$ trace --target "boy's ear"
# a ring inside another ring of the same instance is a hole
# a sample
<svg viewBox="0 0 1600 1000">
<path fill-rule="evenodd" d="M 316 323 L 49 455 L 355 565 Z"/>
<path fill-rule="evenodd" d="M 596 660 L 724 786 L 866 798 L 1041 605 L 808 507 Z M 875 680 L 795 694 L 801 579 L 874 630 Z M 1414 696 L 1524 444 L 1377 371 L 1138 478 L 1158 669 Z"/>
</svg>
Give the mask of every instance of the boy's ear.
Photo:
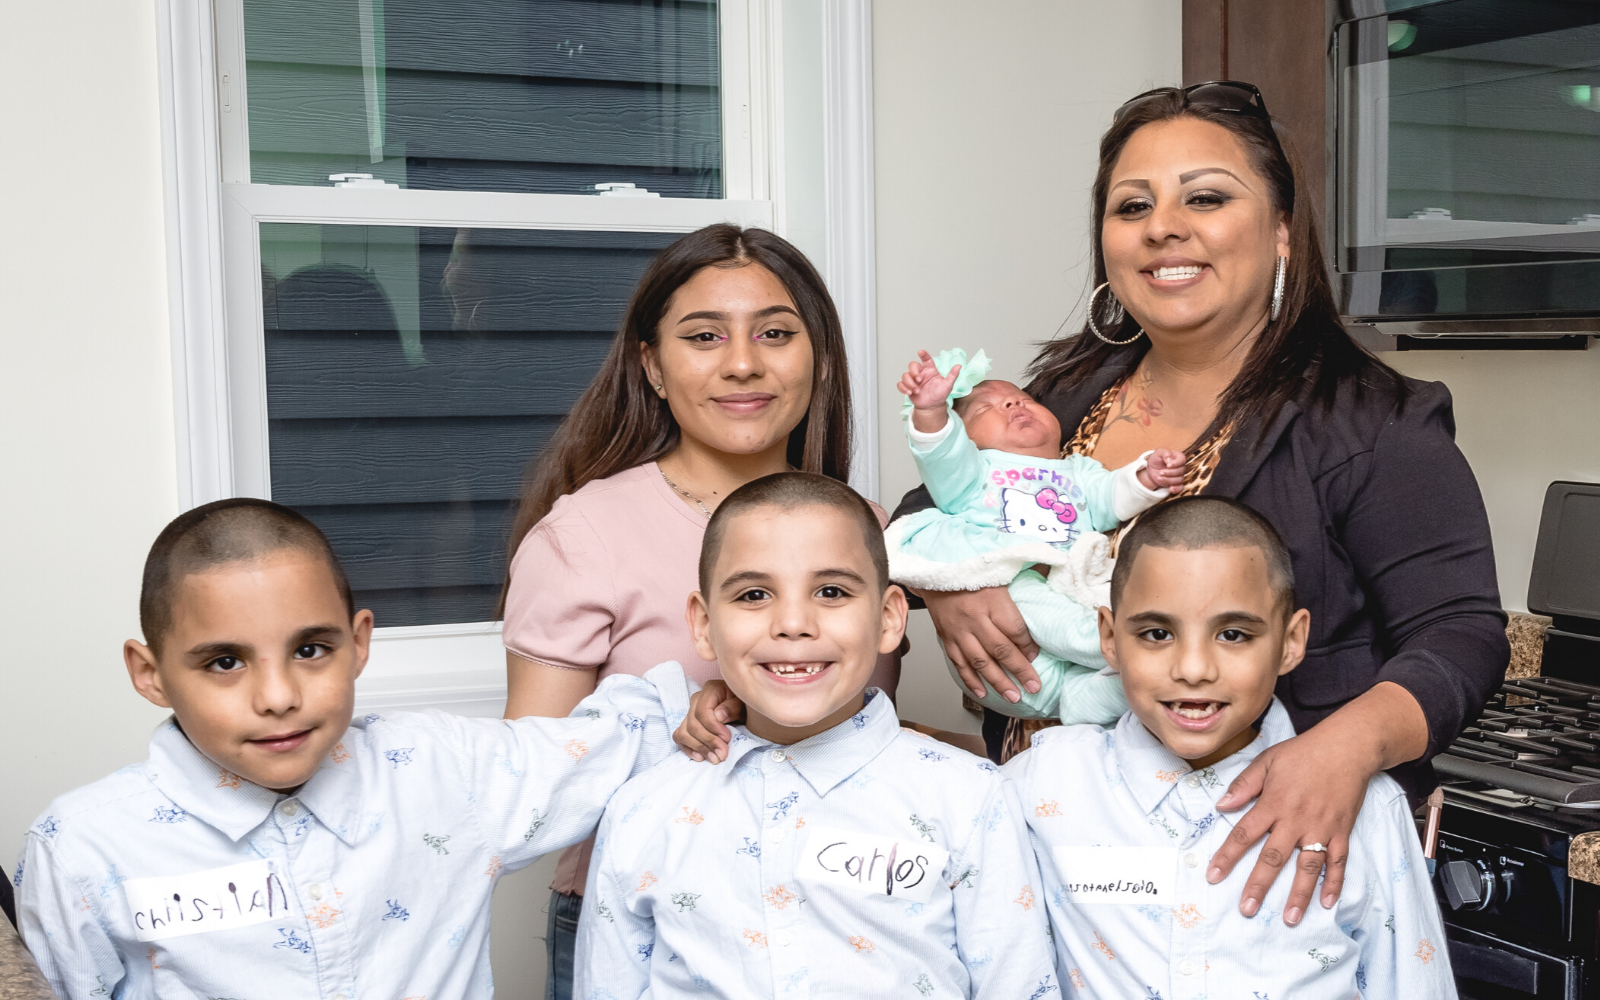
<svg viewBox="0 0 1600 1000">
<path fill-rule="evenodd" d="M 899 649 L 905 632 L 909 611 L 907 599 L 903 590 L 897 585 L 890 584 L 885 590 L 882 605 L 882 629 L 878 649 L 879 655 L 892 653 Z"/>
<path fill-rule="evenodd" d="M 370 644 L 375 621 L 373 612 L 367 609 L 358 610 L 352 621 L 356 661 L 353 679 L 360 676 L 366 666 L 370 652 Z"/>
<path fill-rule="evenodd" d="M 1309 631 L 1309 611 L 1303 608 L 1297 610 L 1291 615 L 1286 628 L 1283 646 L 1282 659 L 1278 675 L 1282 676 L 1293 670 L 1303 660 L 1308 643 Z"/>
<path fill-rule="evenodd" d="M 1116 658 L 1116 651 L 1114 643 L 1114 616 L 1112 610 L 1105 606 L 1100 606 L 1098 610 L 1097 622 L 1100 636 L 1101 650 L 1104 658 L 1112 669 L 1120 673 L 1120 668 Z"/>
<path fill-rule="evenodd" d="M 163 690 L 155 653 L 149 646 L 137 640 L 130 639 L 125 642 L 123 649 L 125 663 L 131 682 L 138 693 L 153 704 L 163 708 L 172 707 Z"/>
<path fill-rule="evenodd" d="M 686 621 L 690 629 L 697 652 L 705 660 L 714 662 L 717 658 L 716 652 L 710 640 L 709 611 L 707 604 L 699 591 L 695 591 L 689 596 L 686 609 Z"/>
</svg>

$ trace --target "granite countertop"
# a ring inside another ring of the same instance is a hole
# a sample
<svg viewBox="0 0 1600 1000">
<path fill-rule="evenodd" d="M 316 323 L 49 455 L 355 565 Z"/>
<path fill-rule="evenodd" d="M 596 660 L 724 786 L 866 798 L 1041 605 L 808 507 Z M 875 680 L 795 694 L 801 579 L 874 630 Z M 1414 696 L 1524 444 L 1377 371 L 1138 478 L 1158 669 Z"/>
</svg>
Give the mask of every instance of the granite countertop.
<svg viewBox="0 0 1600 1000">
<path fill-rule="evenodd" d="M 56 1000 L 56 996 L 40 972 L 19 936 L 4 915 L 0 913 L 0 1000 Z"/>
<path fill-rule="evenodd" d="M 1540 672 L 1546 631 L 1551 625 L 1552 619 L 1545 616 L 1513 611 L 1508 613 L 1507 635 L 1511 645 L 1511 655 L 1506 674 L 1507 679 L 1538 676 Z"/>
</svg>

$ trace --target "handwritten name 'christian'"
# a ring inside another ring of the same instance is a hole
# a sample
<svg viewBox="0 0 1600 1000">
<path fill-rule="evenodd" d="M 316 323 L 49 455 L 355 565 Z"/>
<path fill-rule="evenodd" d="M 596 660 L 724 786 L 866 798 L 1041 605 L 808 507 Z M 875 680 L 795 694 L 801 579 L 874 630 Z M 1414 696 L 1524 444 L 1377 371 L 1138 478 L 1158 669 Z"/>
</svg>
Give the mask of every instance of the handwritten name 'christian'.
<svg viewBox="0 0 1600 1000">
<path fill-rule="evenodd" d="M 281 880 L 265 859 L 176 876 L 129 879 L 123 886 L 138 941 L 144 942 L 240 927 L 282 919 L 297 910 Z"/>
</svg>

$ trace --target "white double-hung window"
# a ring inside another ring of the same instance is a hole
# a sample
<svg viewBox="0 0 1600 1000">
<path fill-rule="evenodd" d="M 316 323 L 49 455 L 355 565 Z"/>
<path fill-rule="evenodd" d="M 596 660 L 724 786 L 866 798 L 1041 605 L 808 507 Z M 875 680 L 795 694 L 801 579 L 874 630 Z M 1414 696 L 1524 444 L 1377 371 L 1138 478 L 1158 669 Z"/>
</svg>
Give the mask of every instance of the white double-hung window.
<svg viewBox="0 0 1600 1000">
<path fill-rule="evenodd" d="M 267 497 L 301 511 L 325 531 L 346 568 L 359 606 L 373 608 L 380 631 L 362 697 L 371 704 L 444 703 L 469 711 L 497 711 L 504 677 L 495 613 L 506 566 L 506 537 L 526 470 L 600 365 L 635 283 L 654 253 L 685 233 L 721 220 L 782 230 L 793 199 L 784 198 L 783 4 L 762 0 L 161 0 L 163 65 L 167 73 L 166 134 L 183 498 L 187 506 L 233 495 Z M 822 19 L 829 4 L 800 1 L 787 15 L 808 7 Z M 828 197 L 861 203 L 835 181 Z M 819 142 L 817 178 L 829 181 Z"/>
</svg>

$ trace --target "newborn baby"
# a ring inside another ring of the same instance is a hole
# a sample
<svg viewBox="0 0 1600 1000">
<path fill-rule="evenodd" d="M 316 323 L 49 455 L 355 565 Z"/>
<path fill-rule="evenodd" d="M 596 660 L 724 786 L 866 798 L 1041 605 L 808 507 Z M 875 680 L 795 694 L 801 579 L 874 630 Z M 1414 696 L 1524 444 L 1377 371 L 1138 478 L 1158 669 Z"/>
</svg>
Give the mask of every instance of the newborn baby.
<svg viewBox="0 0 1600 1000">
<path fill-rule="evenodd" d="M 1007 586 L 1041 652 L 1033 662 L 1042 688 L 1013 704 L 991 690 L 980 701 L 1002 714 L 1027 718 L 1059 718 L 1064 723 L 1113 724 L 1127 709 L 1118 678 L 1105 668 L 1097 626 L 1097 607 L 1107 603 L 1111 563 L 1105 532 L 1158 502 L 1183 481 L 1184 454 L 1160 448 L 1113 472 L 1083 454 L 1061 458 L 1061 427 L 1052 413 L 1011 382 L 983 379 L 991 365 L 981 350 L 970 361 L 960 349 L 942 352 L 937 361 L 923 350 L 896 386 L 909 400 L 908 436 L 913 457 L 937 507 L 896 520 L 887 531 L 892 580 L 915 588 L 948 591 Z"/>
</svg>

